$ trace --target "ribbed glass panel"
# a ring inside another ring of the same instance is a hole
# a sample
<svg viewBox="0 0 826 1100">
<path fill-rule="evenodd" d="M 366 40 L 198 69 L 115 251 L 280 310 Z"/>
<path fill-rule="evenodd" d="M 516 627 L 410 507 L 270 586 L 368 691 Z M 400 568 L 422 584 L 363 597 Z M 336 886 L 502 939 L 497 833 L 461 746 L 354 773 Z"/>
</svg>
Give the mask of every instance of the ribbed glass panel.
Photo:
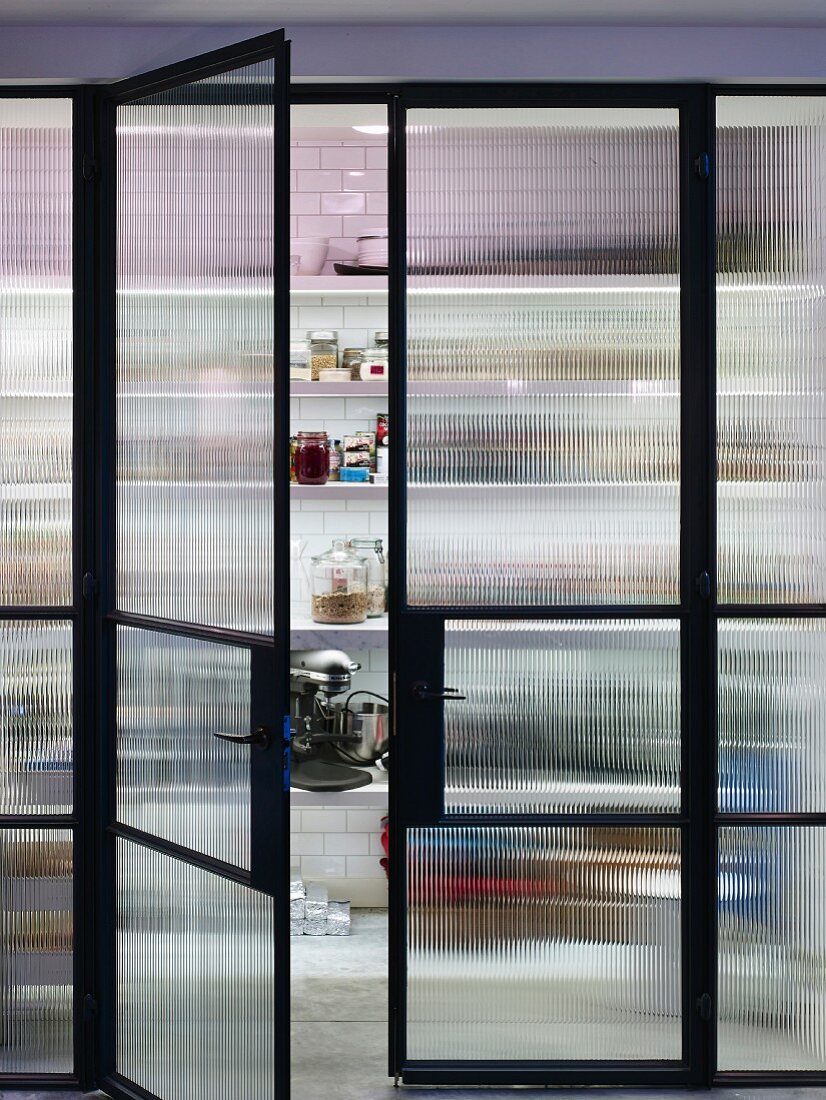
<svg viewBox="0 0 826 1100">
<path fill-rule="evenodd" d="M 68 605 L 71 601 L 72 348 L 72 101 L 0 99 L 0 423 L 0 605 Z"/>
<path fill-rule="evenodd" d="M 826 557 L 824 389 L 826 358 L 826 293 L 824 286 L 826 247 L 826 104 L 821 97 L 729 97 L 717 98 L 717 195 L 718 559 L 719 599 L 724 602 L 810 603 L 826 601 Z"/>
<path fill-rule="evenodd" d="M 678 1059 L 681 1055 L 680 835 L 677 829 L 530 827 L 421 828 L 408 832 L 407 1054 L 410 1059 L 432 1060 L 611 1059 Z"/>
<path fill-rule="evenodd" d="M 676 603 L 679 579 L 679 386 L 680 382 L 678 116 L 673 110 L 419 109 L 408 112 L 407 151 L 408 298 L 407 597 L 415 605 Z"/>
<path fill-rule="evenodd" d="M 25 815 L 70 813 L 72 809 L 73 734 L 72 627 L 70 623 L 19 620 L 0 622 L 0 813 Z"/>
<path fill-rule="evenodd" d="M 117 842 L 118 873 L 117 1018 L 117 1072 L 164 1100 L 257 1100 L 275 1095 L 274 974 L 273 900 L 269 896 L 121 838 Z"/>
<path fill-rule="evenodd" d="M 233 865 L 250 868 L 250 749 L 216 739 L 215 733 L 250 733 L 250 650 L 161 633 L 118 627 L 117 640 L 117 820 L 122 823 Z"/>
<path fill-rule="evenodd" d="M 583 811 L 672 812 L 680 809 L 680 624 L 660 621 L 589 622 L 486 621 L 458 620 L 445 622 L 445 682 L 460 689 L 467 699 L 445 705 L 445 809 L 454 813 L 543 813 Z"/>
<path fill-rule="evenodd" d="M 72 835 L 70 830 L 30 829 L 0 829 L 0 920 L 3 926 L 0 941 L 0 1073 L 71 1073 L 73 1069 L 73 1016 Z"/>
<path fill-rule="evenodd" d="M 762 826 L 756 827 L 728 827 L 719 829 L 718 1068 L 722 1070 L 780 1071 L 785 1070 L 826 1070 L 826 829 L 821 827 Z"/>
<path fill-rule="evenodd" d="M 178 620 L 248 630 L 272 632 L 273 490 L 273 163 L 274 151 L 273 62 L 266 61 L 118 108 L 118 296 L 117 319 L 118 435 L 118 604 L 124 610 Z"/>
<path fill-rule="evenodd" d="M 718 627 L 719 808 L 722 812 L 745 813 L 781 812 L 794 813 L 818 813 L 826 810 L 826 621 L 798 619 L 748 620 L 720 620 Z"/>
</svg>

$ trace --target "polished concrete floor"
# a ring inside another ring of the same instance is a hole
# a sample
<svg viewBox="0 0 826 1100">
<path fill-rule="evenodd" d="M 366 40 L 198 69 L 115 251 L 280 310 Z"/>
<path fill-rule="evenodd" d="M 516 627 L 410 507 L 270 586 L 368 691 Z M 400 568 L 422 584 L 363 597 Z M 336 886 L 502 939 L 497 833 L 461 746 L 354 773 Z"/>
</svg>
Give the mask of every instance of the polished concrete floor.
<svg viewBox="0 0 826 1100">
<path fill-rule="evenodd" d="M 292 938 L 292 1095 L 294 1100 L 398 1100 L 400 1093 L 387 1076 L 387 919 L 385 911 L 355 910 L 351 937 Z M 775 1088 L 758 1089 L 736 1088 L 700 1093 L 716 1100 L 826 1100 L 826 1088 Z M 454 1089 L 404 1088 L 414 1097 L 432 1094 L 439 1100 L 457 1100 L 474 1096 L 478 1100 L 548 1096 L 547 1089 Z M 564 1089 L 564 1100 L 658 1100 L 674 1100 L 698 1094 L 671 1090 L 617 1090 Z"/>
</svg>

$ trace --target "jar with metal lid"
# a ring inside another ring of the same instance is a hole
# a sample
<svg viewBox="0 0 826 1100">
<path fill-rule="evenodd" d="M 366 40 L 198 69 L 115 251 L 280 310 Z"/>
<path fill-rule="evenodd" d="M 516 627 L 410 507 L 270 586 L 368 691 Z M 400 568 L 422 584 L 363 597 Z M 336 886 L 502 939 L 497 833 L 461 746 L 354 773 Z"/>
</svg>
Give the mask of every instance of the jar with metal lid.
<svg viewBox="0 0 826 1100">
<path fill-rule="evenodd" d="M 314 622 L 331 624 L 353 624 L 365 621 L 368 609 L 367 577 L 368 573 L 366 560 L 346 547 L 343 540 L 336 540 L 330 550 L 311 559 L 312 564 L 311 573 L 312 584 L 311 613 Z"/>
<path fill-rule="evenodd" d="M 313 381 L 318 381 L 320 370 L 330 370 L 338 368 L 338 333 L 333 330 L 310 330 L 307 335 L 310 345 L 310 365 L 311 377 Z"/>
<path fill-rule="evenodd" d="M 360 368 L 363 357 L 364 349 L 360 348 L 344 348 L 342 354 L 342 369 L 348 370 L 350 374 L 351 380 L 356 381 L 360 379 Z"/>
<path fill-rule="evenodd" d="M 360 379 L 366 381 L 381 381 L 387 379 L 389 368 L 389 350 L 387 346 L 378 346 L 366 349 L 360 368 Z"/>
<path fill-rule="evenodd" d="M 295 466 L 296 480 L 299 484 L 310 485 L 321 485 L 327 482 L 329 474 L 329 440 L 326 432 L 322 431 L 317 432 L 299 431 L 296 438 L 295 457 Z"/>
</svg>

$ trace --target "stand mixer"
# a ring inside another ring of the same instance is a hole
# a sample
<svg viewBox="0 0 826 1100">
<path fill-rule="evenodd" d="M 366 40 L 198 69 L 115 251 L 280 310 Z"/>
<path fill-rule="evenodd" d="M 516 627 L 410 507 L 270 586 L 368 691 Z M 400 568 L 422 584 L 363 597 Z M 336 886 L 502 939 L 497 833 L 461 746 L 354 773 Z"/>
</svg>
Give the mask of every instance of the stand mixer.
<svg viewBox="0 0 826 1100">
<path fill-rule="evenodd" d="M 386 755 L 388 740 L 388 699 L 367 691 L 350 692 L 343 702 L 333 703 L 332 699 L 350 690 L 352 675 L 362 667 L 340 649 L 321 650 L 298 650 L 290 652 L 291 754 L 291 785 L 300 789 L 314 791 L 345 791 L 368 785 L 373 779 L 366 769 Z M 350 700 L 358 696 L 370 696 L 380 702 L 364 703 L 356 711 L 350 708 Z"/>
</svg>

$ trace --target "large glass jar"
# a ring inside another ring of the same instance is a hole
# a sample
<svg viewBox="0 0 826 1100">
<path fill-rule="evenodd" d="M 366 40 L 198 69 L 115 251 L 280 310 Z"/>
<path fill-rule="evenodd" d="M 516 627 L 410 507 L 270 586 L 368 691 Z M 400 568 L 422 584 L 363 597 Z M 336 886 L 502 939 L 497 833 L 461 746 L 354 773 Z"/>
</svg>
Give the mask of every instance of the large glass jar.
<svg viewBox="0 0 826 1100">
<path fill-rule="evenodd" d="M 347 546 L 354 549 L 369 550 L 366 561 L 368 574 L 368 605 L 367 614 L 368 618 L 375 618 L 383 616 L 386 612 L 386 589 L 385 560 L 382 540 L 371 538 L 353 538 L 348 541 Z"/>
<path fill-rule="evenodd" d="M 310 345 L 310 365 L 311 377 L 312 381 L 318 381 L 320 371 L 338 369 L 338 333 L 333 330 L 311 330 L 307 334 Z"/>
<path fill-rule="evenodd" d="M 299 431 L 296 440 L 294 460 L 295 466 L 296 481 L 300 484 L 309 485 L 321 485 L 327 482 L 329 474 L 329 440 L 326 432 Z"/>
<path fill-rule="evenodd" d="M 368 573 L 366 560 L 346 547 L 343 540 L 336 540 L 331 550 L 312 558 L 312 588 L 311 613 L 313 621 L 328 624 L 351 624 L 363 622 L 367 618 L 368 602 L 367 581 Z"/>
</svg>

